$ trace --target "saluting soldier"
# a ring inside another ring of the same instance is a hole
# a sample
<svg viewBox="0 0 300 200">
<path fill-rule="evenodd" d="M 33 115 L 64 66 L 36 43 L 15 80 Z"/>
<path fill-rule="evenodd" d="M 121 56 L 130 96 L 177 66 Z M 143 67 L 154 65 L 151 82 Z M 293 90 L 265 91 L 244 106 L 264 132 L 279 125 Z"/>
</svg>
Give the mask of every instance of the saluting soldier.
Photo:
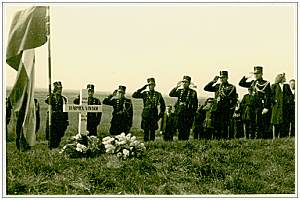
<svg viewBox="0 0 300 200">
<path fill-rule="evenodd" d="M 228 71 L 220 71 L 220 76 L 215 76 L 215 78 L 204 87 L 204 90 L 207 91 L 211 92 L 215 92 L 215 103 L 214 107 L 215 117 L 215 128 L 217 133 L 217 137 L 222 138 L 224 139 L 228 137 L 229 125 L 231 118 L 232 118 L 237 99 L 236 87 L 228 82 Z M 217 83 L 217 82 L 219 78 L 221 83 Z"/>
<path fill-rule="evenodd" d="M 148 84 L 147 84 L 140 89 L 133 93 L 132 97 L 135 98 L 139 98 L 143 99 L 144 109 L 143 107 L 142 118 L 141 127 L 144 131 L 144 141 L 149 141 L 149 139 L 153 141 L 155 140 L 155 132 L 158 128 L 158 120 L 163 117 L 166 108 L 164 99 L 163 98 L 160 92 L 155 91 L 155 86 L 156 86 L 154 78 L 148 78 L 147 80 Z M 149 91 L 143 91 L 148 87 L 149 85 Z M 158 114 L 158 107 L 160 107 L 160 111 Z"/>
<path fill-rule="evenodd" d="M 133 113 L 133 108 L 131 100 L 125 97 L 126 86 L 119 86 L 118 90 L 115 90 L 113 94 L 108 96 L 103 100 L 103 104 L 113 106 L 113 110 L 110 130 L 110 134 L 113 135 L 117 135 L 123 133 L 128 134 L 132 125 Z"/>
<path fill-rule="evenodd" d="M 102 115 L 102 113 L 100 112 L 88 112 L 87 115 L 87 129 L 88 131 L 90 136 L 97 136 L 97 128 L 100 123 Z M 87 85 L 88 93 L 88 105 L 101 105 L 101 101 L 97 98 L 94 97 L 94 86 L 93 84 L 89 84 Z M 80 104 L 80 96 L 79 96 L 72 102 L 75 104 Z"/>
<path fill-rule="evenodd" d="M 176 87 L 172 89 L 170 93 L 169 94 L 170 97 L 178 97 L 175 107 L 176 122 L 178 131 L 178 139 L 181 140 L 189 140 L 190 132 L 198 106 L 198 102 L 197 95 L 196 91 L 190 88 L 191 81 L 191 77 L 189 76 L 184 76 L 182 81 L 178 82 Z"/>
<path fill-rule="evenodd" d="M 240 81 L 239 84 L 242 87 L 248 88 L 252 88 L 253 95 L 254 101 L 254 113 L 256 138 L 266 138 L 270 137 L 269 132 L 270 134 L 269 128 L 270 130 L 271 97 L 271 90 L 270 83 L 267 81 L 263 79 L 263 67 L 259 66 L 254 66 L 254 72 L 255 80 L 249 81 L 247 81 L 251 76 L 246 77 L 245 75 Z"/>
<path fill-rule="evenodd" d="M 45 101 L 48 105 L 50 102 L 52 111 L 51 114 L 51 125 L 50 129 L 51 131 L 49 136 L 49 113 L 47 113 L 46 135 L 46 138 L 49 142 L 49 147 L 50 149 L 58 147 L 63 136 L 69 124 L 68 118 L 68 114 L 67 112 L 63 112 L 63 104 L 67 104 L 67 99 L 66 97 L 62 95 L 62 85 L 60 81 L 56 82 L 53 83 L 54 87 L 53 92 L 50 97 L 48 96 Z"/>
</svg>

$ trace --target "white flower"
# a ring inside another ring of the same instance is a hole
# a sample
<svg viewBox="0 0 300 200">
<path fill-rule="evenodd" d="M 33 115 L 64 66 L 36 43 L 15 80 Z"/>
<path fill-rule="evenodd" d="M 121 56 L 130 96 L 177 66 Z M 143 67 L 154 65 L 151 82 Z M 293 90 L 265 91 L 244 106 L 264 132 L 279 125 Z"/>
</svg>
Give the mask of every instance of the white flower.
<svg viewBox="0 0 300 200">
<path fill-rule="evenodd" d="M 130 153 L 127 149 L 123 149 L 123 153 L 125 158 L 130 155 L 128 154 Z"/>
<path fill-rule="evenodd" d="M 110 139 L 112 138 L 109 136 L 106 137 L 105 137 L 101 140 L 104 142 L 109 140 Z"/>
<path fill-rule="evenodd" d="M 135 141 L 136 140 L 136 136 L 133 136 L 131 139 L 131 141 Z"/>
<path fill-rule="evenodd" d="M 128 135 L 127 133 L 126 139 L 129 140 L 130 140 L 131 136 L 131 133 L 129 133 Z"/>
<path fill-rule="evenodd" d="M 122 155 L 121 151 L 120 153 L 119 151 L 117 154 L 117 157 L 121 157 Z"/>
<path fill-rule="evenodd" d="M 82 137 L 81 136 L 78 132 L 78 134 L 72 137 L 73 139 L 78 140 Z"/>
<path fill-rule="evenodd" d="M 88 137 L 92 138 L 90 139 L 97 139 L 97 137 L 93 135 Z"/>
<path fill-rule="evenodd" d="M 86 151 L 87 149 L 87 147 L 86 146 L 79 143 L 76 145 L 76 150 L 80 152 Z"/>
</svg>

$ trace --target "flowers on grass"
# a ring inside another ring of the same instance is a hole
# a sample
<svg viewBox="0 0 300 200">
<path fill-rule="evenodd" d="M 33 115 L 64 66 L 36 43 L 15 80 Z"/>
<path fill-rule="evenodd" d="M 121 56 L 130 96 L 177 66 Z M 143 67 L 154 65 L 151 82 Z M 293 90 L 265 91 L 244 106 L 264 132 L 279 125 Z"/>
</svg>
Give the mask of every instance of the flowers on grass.
<svg viewBox="0 0 300 200">
<path fill-rule="evenodd" d="M 88 132 L 86 135 L 77 134 L 77 135 L 71 137 L 69 143 L 64 146 L 60 152 L 72 158 L 89 157 L 95 157 L 99 155 L 104 153 L 104 147 L 100 139 L 94 136 L 88 136 Z"/>
<path fill-rule="evenodd" d="M 120 135 L 114 136 L 108 136 L 102 139 L 102 144 L 104 145 L 106 153 L 115 154 L 120 158 L 125 159 L 135 157 L 141 157 L 145 150 L 146 149 L 144 143 L 139 142 L 134 135 L 132 137 L 130 133 L 126 135 L 124 134 L 126 133 L 121 133 Z"/>
</svg>

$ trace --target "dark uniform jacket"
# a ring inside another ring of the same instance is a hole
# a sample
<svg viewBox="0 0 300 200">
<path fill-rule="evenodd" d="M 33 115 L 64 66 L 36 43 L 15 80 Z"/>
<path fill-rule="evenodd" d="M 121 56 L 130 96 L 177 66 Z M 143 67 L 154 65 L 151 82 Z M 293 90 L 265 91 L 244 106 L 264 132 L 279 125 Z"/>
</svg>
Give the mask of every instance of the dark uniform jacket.
<svg viewBox="0 0 300 200">
<path fill-rule="evenodd" d="M 198 102 L 197 95 L 196 91 L 190 88 L 185 89 L 173 88 L 169 94 L 170 97 L 178 97 L 177 101 L 175 105 L 175 113 L 177 116 L 177 126 L 187 127 L 191 128 L 192 125 L 194 120 L 195 114 L 197 110 L 198 106 Z"/>
<path fill-rule="evenodd" d="M 100 112 L 88 112 L 87 115 L 87 129 L 89 129 L 89 127 L 97 127 L 100 123 L 102 115 L 102 113 Z M 93 97 L 88 97 L 88 105 L 101 105 L 101 101 L 97 98 Z M 80 96 L 79 96 L 72 102 L 75 104 L 80 104 Z"/>
<path fill-rule="evenodd" d="M 111 121 L 111 134 L 119 134 L 123 132 L 128 133 L 132 125 L 133 113 L 133 108 L 131 100 L 125 97 L 120 99 L 112 99 L 113 95 L 110 95 L 103 100 L 103 104 L 113 106 L 113 114 L 112 112 L 113 117 Z"/>
<path fill-rule="evenodd" d="M 236 104 L 237 100 L 236 95 L 236 90 L 235 86 L 229 83 L 221 84 L 216 84 L 212 81 L 208 83 L 204 88 L 205 91 L 214 92 L 215 92 L 215 102 L 214 107 L 216 112 L 221 112 L 226 113 L 230 112 L 230 114 L 233 114 L 234 108 Z"/>
<path fill-rule="evenodd" d="M 58 137 L 63 137 L 66 129 L 69 124 L 68 119 L 68 114 L 67 112 L 63 112 L 63 104 L 66 104 L 67 102 L 67 98 L 64 96 L 60 95 L 56 95 L 52 94 L 51 97 L 51 106 L 52 110 L 51 121 L 51 132 L 55 133 L 57 136 Z M 47 114 L 47 117 L 46 138 L 49 139 L 49 130 L 48 132 L 49 126 L 48 127 L 49 123 L 48 122 L 49 118 L 49 114 Z M 49 96 L 48 96 L 45 101 L 48 105 L 50 100 Z"/>
<path fill-rule="evenodd" d="M 271 107 L 271 90 L 270 83 L 267 81 L 262 79 L 258 80 L 253 80 L 249 82 L 246 81 L 248 80 L 244 77 L 240 80 L 239 84 L 241 87 L 250 88 L 250 86 L 253 90 L 254 102 L 254 108 L 262 110 L 263 108 L 270 109 Z"/>
<path fill-rule="evenodd" d="M 160 92 L 154 91 L 144 91 L 143 93 L 141 89 L 133 93 L 132 97 L 135 98 L 139 98 L 143 99 L 144 109 L 143 107 L 141 128 L 144 129 L 157 130 L 158 126 L 157 122 L 162 116 L 163 118 L 163 114 L 165 111 L 165 102 Z M 158 113 L 158 106 L 160 106 L 160 113 Z"/>
<path fill-rule="evenodd" d="M 283 86 L 282 90 L 279 84 L 274 84 L 271 86 L 272 96 L 272 112 L 271 123 L 274 124 L 278 124 L 287 123 L 289 119 L 288 118 L 288 110 L 293 100 L 293 95 L 291 91 L 290 86 L 287 84 L 283 84 Z"/>
</svg>

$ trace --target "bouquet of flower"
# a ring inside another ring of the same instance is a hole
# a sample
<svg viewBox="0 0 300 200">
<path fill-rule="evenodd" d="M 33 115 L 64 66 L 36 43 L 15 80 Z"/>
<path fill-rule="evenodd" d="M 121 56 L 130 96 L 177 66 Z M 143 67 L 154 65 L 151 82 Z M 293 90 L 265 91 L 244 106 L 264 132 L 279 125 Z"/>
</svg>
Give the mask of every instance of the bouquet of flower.
<svg viewBox="0 0 300 200">
<path fill-rule="evenodd" d="M 146 149 L 144 143 L 139 142 L 134 135 L 132 137 L 130 133 L 126 135 L 124 134 L 126 133 L 120 133 L 122 134 L 113 137 L 109 136 L 106 137 L 102 139 L 102 144 L 104 144 L 106 153 L 115 154 L 120 158 L 125 159 L 135 157 L 139 158 L 140 157 L 141 157 Z"/>
<path fill-rule="evenodd" d="M 63 153 L 71 158 L 90 157 L 95 157 L 105 152 L 104 146 L 101 142 L 101 139 L 100 139 L 95 136 L 88 136 L 88 134 L 84 135 L 80 134 L 76 134 L 78 135 L 71 137 L 69 143 L 64 146 L 60 152 L 61 153 Z"/>
</svg>

